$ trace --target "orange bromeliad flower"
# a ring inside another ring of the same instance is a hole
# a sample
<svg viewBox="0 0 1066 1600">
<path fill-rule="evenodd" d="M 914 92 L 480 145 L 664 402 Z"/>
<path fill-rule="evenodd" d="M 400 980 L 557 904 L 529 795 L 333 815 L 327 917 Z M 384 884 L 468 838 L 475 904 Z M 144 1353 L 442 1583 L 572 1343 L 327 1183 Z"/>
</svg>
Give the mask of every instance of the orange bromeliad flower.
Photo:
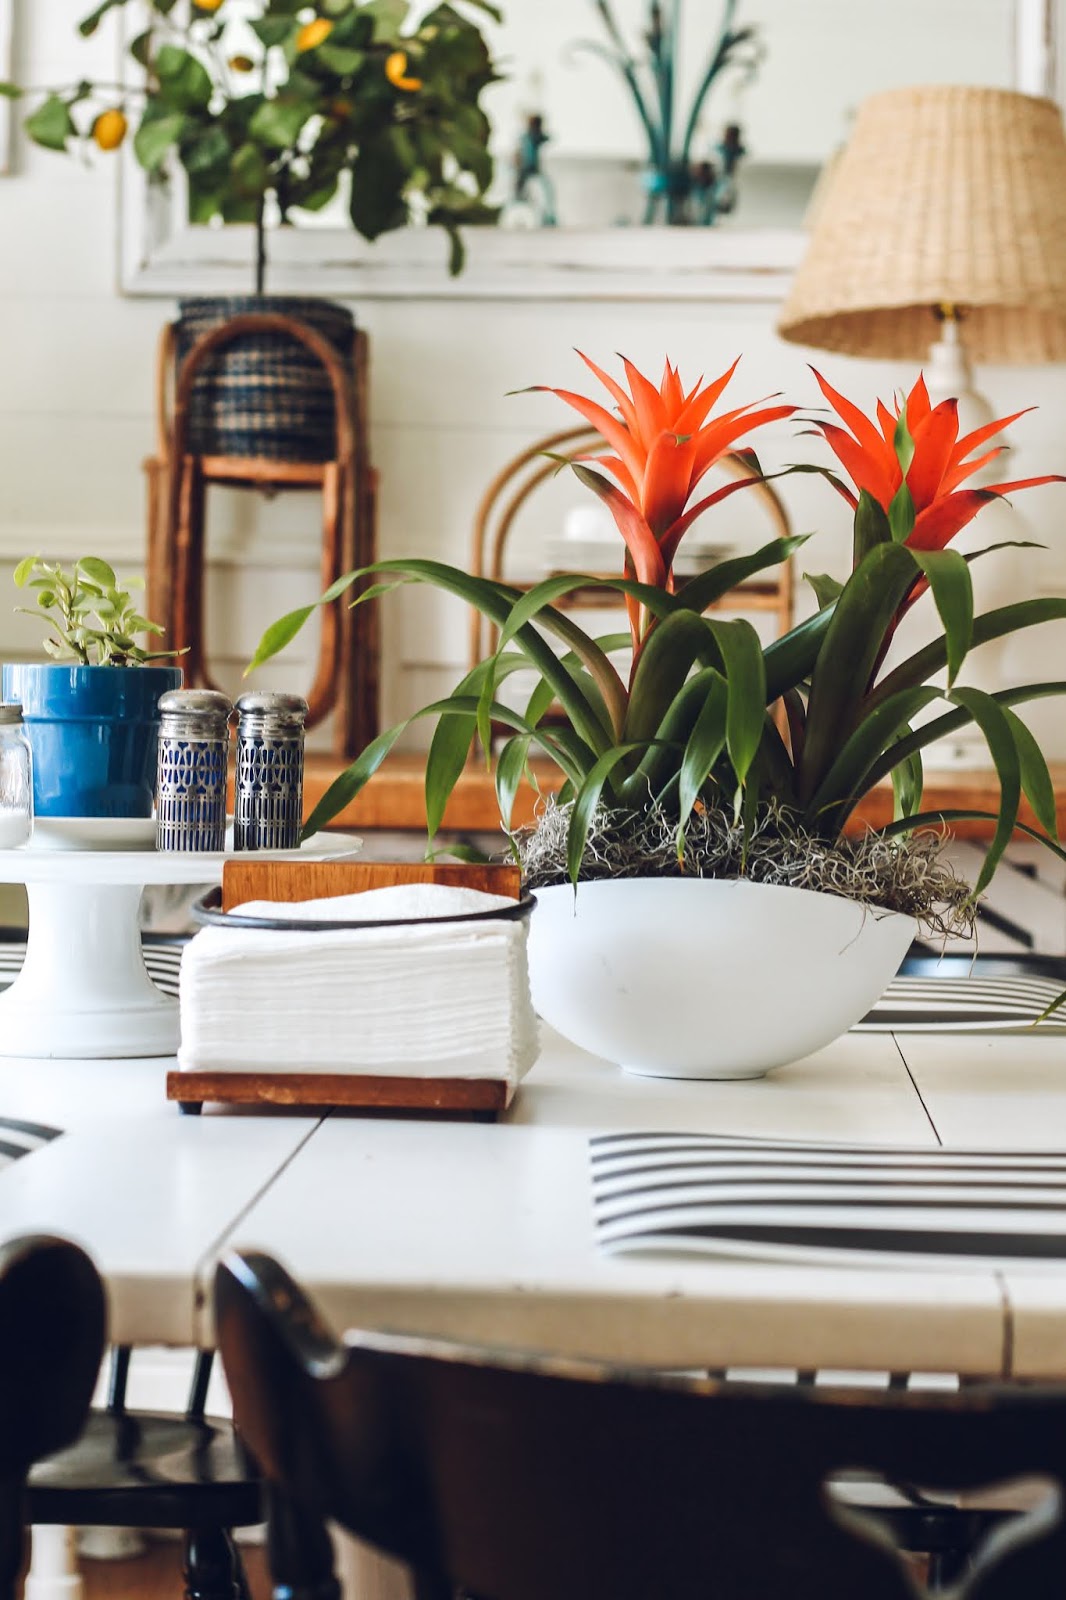
<svg viewBox="0 0 1066 1600">
<path fill-rule="evenodd" d="M 1066 479 L 1056 473 L 978 488 L 962 488 L 966 481 L 1006 448 L 999 444 L 976 456 L 972 454 L 1025 412 L 1021 411 L 985 425 L 959 438 L 958 401 L 950 398 L 933 407 L 921 374 L 906 400 L 905 412 L 898 406 L 895 413 L 878 400 L 876 424 L 813 369 L 818 384 L 843 426 L 812 418 L 859 492 L 866 491 L 888 514 L 905 481 L 913 505 L 914 523 L 904 542 L 914 550 L 941 550 L 971 521 L 989 500 L 1016 490 Z M 854 509 L 858 504 L 858 495 L 834 478 L 835 485 Z M 901 417 L 905 417 L 905 430 L 900 429 Z M 902 430 L 910 439 L 897 438 Z M 902 465 L 911 450 L 908 466 Z"/>
<path fill-rule="evenodd" d="M 752 403 L 713 418 L 709 414 L 734 374 L 737 362 L 706 386 L 701 379 L 687 392 L 676 368 L 668 361 L 659 387 L 623 358 L 628 390 L 581 353 L 577 352 L 613 397 L 618 415 L 593 400 L 568 390 L 549 388 L 602 434 L 613 453 L 579 458 L 606 468 L 616 482 L 577 464 L 575 470 L 609 507 L 627 548 L 627 565 L 641 582 L 673 589 L 672 564 L 682 537 L 702 513 L 734 491 L 760 480 L 758 475 L 733 481 L 690 506 L 691 497 L 707 473 L 747 430 L 793 415 L 797 407 L 782 404 L 753 411 Z"/>
</svg>

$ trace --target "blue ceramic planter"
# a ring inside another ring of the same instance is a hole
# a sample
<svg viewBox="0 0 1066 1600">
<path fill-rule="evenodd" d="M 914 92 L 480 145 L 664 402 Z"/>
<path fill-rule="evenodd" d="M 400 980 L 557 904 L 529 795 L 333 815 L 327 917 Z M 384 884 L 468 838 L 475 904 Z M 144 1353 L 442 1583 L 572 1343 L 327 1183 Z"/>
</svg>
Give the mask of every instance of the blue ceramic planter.
<svg viewBox="0 0 1066 1600">
<path fill-rule="evenodd" d="M 182 685 L 180 668 L 91 666 L 36 664 L 5 664 L 2 669 L 2 699 L 20 702 L 33 754 L 34 814 L 43 818 L 78 817 L 149 818 L 152 814 L 156 777 L 160 695 Z"/>
</svg>

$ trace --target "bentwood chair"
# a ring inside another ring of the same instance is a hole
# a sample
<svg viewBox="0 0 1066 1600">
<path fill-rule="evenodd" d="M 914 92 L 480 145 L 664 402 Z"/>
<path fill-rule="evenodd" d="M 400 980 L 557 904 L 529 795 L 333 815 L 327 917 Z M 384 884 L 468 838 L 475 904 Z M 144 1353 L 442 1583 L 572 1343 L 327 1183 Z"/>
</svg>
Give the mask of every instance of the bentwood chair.
<svg viewBox="0 0 1066 1600">
<path fill-rule="evenodd" d="M 604 447 L 601 434 L 584 426 L 561 431 L 537 440 L 504 465 L 485 490 L 475 514 L 469 558 L 470 574 L 498 580 L 507 579 L 508 552 L 521 517 L 532 497 L 558 474 L 560 455 L 574 459 Z M 791 560 L 734 590 L 710 610 L 770 613 L 776 634 L 785 633 L 793 623 L 794 577 Z M 757 482 L 741 493 L 753 502 L 752 510 L 725 512 L 724 527 L 741 516 L 747 526 L 763 532 L 758 544 L 789 537 L 791 530 L 785 506 L 770 482 Z M 472 668 L 495 648 L 497 630 L 478 610 L 470 611 L 469 663 Z M 573 608 L 623 609 L 620 597 L 601 590 L 581 591 L 556 603 Z M 726 481 L 752 477 L 751 465 L 742 455 L 729 453 L 714 470 Z M 734 499 L 731 505 L 739 507 L 742 501 Z"/>
<path fill-rule="evenodd" d="M 182 1533 L 185 1592 L 190 1600 L 247 1600 L 247 1583 L 231 1530 L 263 1522 L 262 1485 L 229 1421 L 204 1415 L 214 1353 L 197 1353 L 186 1410 L 182 1415 L 133 1411 L 126 1407 L 126 1389 L 132 1351 L 116 1345 L 110 1353 L 107 1406 L 92 1411 L 78 1440 L 40 1463 L 30 1473 L 25 1502 L 27 1521 L 34 1526 L 82 1526 L 171 1530 Z"/>
<path fill-rule="evenodd" d="M 105 1339 L 106 1311 L 103 1289 L 91 1261 L 79 1247 L 53 1238 L 32 1236 L 0 1247 L 0 1600 L 13 1600 L 22 1562 L 25 1476 L 32 1463 L 67 1444 L 80 1432 L 91 1402 Z"/>
<path fill-rule="evenodd" d="M 933 1491 L 964 1490 L 1025 1475 L 1048 1481 L 1048 1493 L 1034 1512 L 1001 1523 L 979 1550 L 965 1581 L 951 1591 L 960 1600 L 1057 1600 L 1066 1592 L 1066 1391 L 976 1388 L 955 1393 L 850 1391 L 674 1379 L 384 1336 L 338 1344 L 284 1270 L 266 1256 L 231 1256 L 216 1276 L 216 1324 L 239 1427 L 272 1486 L 271 1560 L 277 1592 L 296 1600 L 331 1600 L 338 1595 L 319 1518 L 329 1518 L 413 1568 L 419 1600 L 448 1600 L 457 1593 L 480 1600 L 914 1600 L 918 1591 L 887 1529 L 842 1503 L 831 1484 L 858 1471 Z"/>
</svg>

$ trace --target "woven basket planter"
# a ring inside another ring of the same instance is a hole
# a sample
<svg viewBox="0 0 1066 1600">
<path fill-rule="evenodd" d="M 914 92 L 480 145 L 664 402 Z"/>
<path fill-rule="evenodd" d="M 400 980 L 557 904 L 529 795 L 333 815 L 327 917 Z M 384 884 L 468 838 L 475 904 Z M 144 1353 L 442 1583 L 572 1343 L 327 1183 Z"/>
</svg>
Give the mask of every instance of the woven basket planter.
<svg viewBox="0 0 1066 1600">
<path fill-rule="evenodd" d="M 250 333 L 219 349 L 208 361 L 192 389 L 189 416 L 188 449 L 192 454 L 292 461 L 325 461 L 335 455 L 335 406 L 329 376 L 314 355 L 298 341 L 281 333 Z M 281 313 L 306 323 L 327 339 L 350 368 L 354 338 L 354 319 L 346 308 L 318 298 L 230 296 L 182 300 L 175 334 L 178 370 L 199 338 L 234 316 L 252 313 Z"/>
</svg>

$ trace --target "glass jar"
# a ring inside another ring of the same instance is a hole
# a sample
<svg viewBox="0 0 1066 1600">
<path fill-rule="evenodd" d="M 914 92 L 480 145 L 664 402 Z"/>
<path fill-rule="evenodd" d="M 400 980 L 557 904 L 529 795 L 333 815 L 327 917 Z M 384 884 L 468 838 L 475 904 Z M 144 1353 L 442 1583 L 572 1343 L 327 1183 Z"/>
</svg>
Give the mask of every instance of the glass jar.
<svg viewBox="0 0 1066 1600">
<path fill-rule="evenodd" d="M 30 841 L 33 825 L 32 755 L 22 718 L 21 704 L 0 703 L 0 850 L 20 847 Z"/>
</svg>

